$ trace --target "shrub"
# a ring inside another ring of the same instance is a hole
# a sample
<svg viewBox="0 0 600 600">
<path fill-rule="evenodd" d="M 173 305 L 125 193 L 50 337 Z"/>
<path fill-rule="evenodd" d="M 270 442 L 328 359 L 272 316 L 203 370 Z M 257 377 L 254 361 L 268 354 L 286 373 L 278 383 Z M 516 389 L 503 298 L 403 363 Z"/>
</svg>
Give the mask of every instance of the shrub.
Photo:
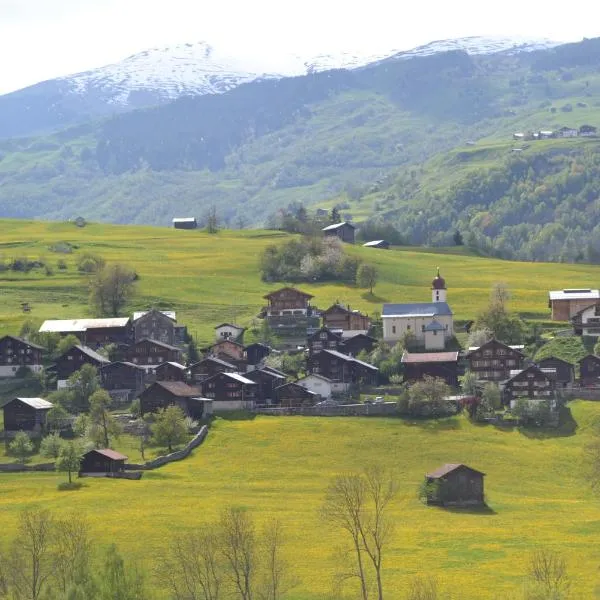
<svg viewBox="0 0 600 600">
<path fill-rule="evenodd" d="M 24 379 L 32 377 L 33 374 L 30 368 L 27 366 L 21 365 L 17 370 L 15 374 L 15 377 L 19 379 Z"/>
<path fill-rule="evenodd" d="M 68 267 L 66 261 L 62 259 L 59 259 L 57 262 L 57 268 L 60 270 L 67 270 Z"/>
<path fill-rule="evenodd" d="M 77 263 L 77 267 L 80 272 L 87 273 L 94 273 L 100 270 L 104 267 L 105 263 L 104 259 L 100 256 L 90 253 L 84 253 L 78 258 Z"/>
<path fill-rule="evenodd" d="M 27 461 L 28 456 L 33 453 L 34 448 L 28 434 L 23 431 L 19 431 L 9 445 L 10 453 L 16 457 L 22 465 Z"/>
</svg>

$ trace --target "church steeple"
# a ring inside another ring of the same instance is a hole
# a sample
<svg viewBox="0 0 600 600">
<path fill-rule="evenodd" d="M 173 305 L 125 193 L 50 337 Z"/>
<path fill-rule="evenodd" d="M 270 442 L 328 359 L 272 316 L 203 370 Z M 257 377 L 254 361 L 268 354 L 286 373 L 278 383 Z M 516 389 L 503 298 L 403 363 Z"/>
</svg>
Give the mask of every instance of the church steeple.
<svg viewBox="0 0 600 600">
<path fill-rule="evenodd" d="M 446 286 L 445 279 L 441 277 L 439 267 L 438 267 L 436 276 L 432 282 L 432 302 L 446 302 L 447 289 Z"/>
</svg>

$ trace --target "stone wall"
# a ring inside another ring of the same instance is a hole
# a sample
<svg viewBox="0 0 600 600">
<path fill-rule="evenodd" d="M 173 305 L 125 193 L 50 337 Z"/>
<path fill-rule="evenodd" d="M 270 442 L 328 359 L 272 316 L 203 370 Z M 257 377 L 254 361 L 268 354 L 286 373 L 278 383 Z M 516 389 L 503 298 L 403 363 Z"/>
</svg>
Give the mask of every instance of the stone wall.
<svg viewBox="0 0 600 600">
<path fill-rule="evenodd" d="M 25 465 L 17 463 L 6 463 L 4 464 L 0 464 L 0 472 L 8 473 L 13 472 L 30 472 L 41 471 L 46 472 L 55 470 L 55 463 L 49 463 L 29 465 Z"/>
<path fill-rule="evenodd" d="M 258 408 L 254 411 L 259 414 L 277 416 L 301 415 L 304 416 L 388 416 L 399 415 L 396 402 L 385 402 L 387 403 L 366 404 L 326 405 L 320 406 L 289 408 Z"/>
</svg>

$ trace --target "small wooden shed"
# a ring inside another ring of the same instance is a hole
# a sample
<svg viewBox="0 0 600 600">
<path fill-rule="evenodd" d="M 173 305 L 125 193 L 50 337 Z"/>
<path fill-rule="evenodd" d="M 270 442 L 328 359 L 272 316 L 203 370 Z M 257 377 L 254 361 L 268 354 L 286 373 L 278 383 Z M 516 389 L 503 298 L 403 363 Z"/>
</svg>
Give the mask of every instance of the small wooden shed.
<svg viewBox="0 0 600 600">
<path fill-rule="evenodd" d="M 41 398 L 29 398 L 17 397 L 6 403 L 3 407 L 4 429 L 7 431 L 40 431 L 45 427 L 47 413 L 53 406 L 53 404 Z"/>
<path fill-rule="evenodd" d="M 80 468 L 80 474 L 95 473 L 114 473 L 124 471 L 125 462 L 128 457 L 111 449 L 92 449 L 83 455 Z"/>
<path fill-rule="evenodd" d="M 485 504 L 484 493 L 484 473 L 462 464 L 446 464 L 425 475 L 427 504 L 446 506 L 480 506 Z"/>
</svg>

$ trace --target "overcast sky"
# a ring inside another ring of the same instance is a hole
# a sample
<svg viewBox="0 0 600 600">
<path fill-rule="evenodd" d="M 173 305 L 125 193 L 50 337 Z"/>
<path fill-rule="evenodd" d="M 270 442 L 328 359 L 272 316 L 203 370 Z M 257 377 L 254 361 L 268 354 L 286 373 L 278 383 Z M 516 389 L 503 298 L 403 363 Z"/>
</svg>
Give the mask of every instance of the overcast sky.
<svg viewBox="0 0 600 600">
<path fill-rule="evenodd" d="M 344 50 L 366 54 L 393 49 L 406 49 L 432 40 L 477 35 L 512 35 L 568 41 L 600 35 L 600 3 L 596 0 L 570 0 L 567 5 L 546 0 L 428 0 L 295 0 L 63 0 L 0 0 L 0 94 L 40 81 L 89 69 L 120 60 L 141 50 L 188 42 L 205 41 L 230 52 L 266 58 L 277 52 L 291 52 L 307 56 Z"/>
</svg>

